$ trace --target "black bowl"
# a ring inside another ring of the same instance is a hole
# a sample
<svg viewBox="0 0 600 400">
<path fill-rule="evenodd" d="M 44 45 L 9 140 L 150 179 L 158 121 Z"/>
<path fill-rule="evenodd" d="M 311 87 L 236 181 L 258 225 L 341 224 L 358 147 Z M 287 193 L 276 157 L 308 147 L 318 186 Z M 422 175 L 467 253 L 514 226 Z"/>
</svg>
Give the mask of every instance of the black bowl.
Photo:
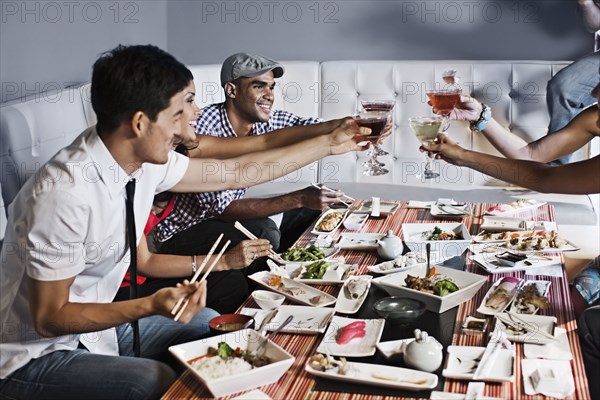
<svg viewBox="0 0 600 400">
<path fill-rule="evenodd" d="M 381 317 L 392 323 L 408 324 L 418 319 L 426 310 L 426 305 L 421 301 L 409 298 L 393 296 L 383 298 L 374 303 L 373 309 L 376 314 Z"/>
</svg>

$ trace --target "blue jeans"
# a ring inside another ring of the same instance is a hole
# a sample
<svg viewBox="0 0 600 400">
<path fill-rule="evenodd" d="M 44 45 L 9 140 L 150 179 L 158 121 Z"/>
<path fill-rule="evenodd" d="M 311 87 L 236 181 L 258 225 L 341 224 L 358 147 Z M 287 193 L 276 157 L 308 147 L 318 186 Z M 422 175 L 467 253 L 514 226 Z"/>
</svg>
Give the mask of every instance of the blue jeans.
<svg viewBox="0 0 600 400">
<path fill-rule="evenodd" d="M 0 382 L 0 399 L 51 399 L 72 400 L 136 399 L 143 400 L 160 398 L 176 380 L 177 376 L 175 369 L 181 369 L 168 351 L 168 346 L 200 339 L 209 333 L 208 321 L 218 314 L 209 308 L 199 313 L 187 324 L 182 324 L 160 316 L 145 317 L 139 321 L 140 328 L 141 358 L 133 357 L 132 340 L 132 330 L 130 324 L 124 324 L 116 328 L 121 356 L 109 356 L 90 353 L 87 349 L 56 351 L 33 360 Z"/>
<path fill-rule="evenodd" d="M 600 56 L 600 52 L 595 52 L 587 55 L 561 70 L 549 81 L 547 88 L 547 103 L 550 116 L 550 123 L 548 129 L 548 134 L 551 134 L 563 128 L 580 112 L 586 107 L 596 102 L 596 99 L 590 94 L 599 81 Z M 558 163 L 565 164 L 569 162 L 571 155 L 567 155 L 558 160 Z"/>
</svg>

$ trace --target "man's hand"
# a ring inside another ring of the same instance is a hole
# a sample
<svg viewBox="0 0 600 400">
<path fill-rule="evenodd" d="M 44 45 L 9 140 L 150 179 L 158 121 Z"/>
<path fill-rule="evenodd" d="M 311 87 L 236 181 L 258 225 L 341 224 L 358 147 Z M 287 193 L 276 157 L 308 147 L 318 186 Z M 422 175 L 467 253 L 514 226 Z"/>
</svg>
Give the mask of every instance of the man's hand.
<svg viewBox="0 0 600 400">
<path fill-rule="evenodd" d="M 365 127 L 359 127 L 352 118 L 349 117 L 344 119 L 342 123 L 329 134 L 328 134 L 330 142 L 330 152 L 332 155 L 341 154 L 351 151 L 363 151 L 369 148 L 369 143 L 363 146 L 359 146 L 358 143 L 366 141 L 362 137 L 370 134 L 371 130 Z"/>
<path fill-rule="evenodd" d="M 239 243 L 233 248 L 231 250 L 224 254 L 223 258 L 227 269 L 232 270 L 239 270 L 247 267 L 255 260 L 260 257 L 266 256 L 272 247 L 270 243 L 267 239 L 258 239 L 256 240 L 244 240 Z"/>
<path fill-rule="evenodd" d="M 451 139 L 445 134 L 439 134 L 435 141 L 436 142 L 426 143 L 420 146 L 420 151 L 427 151 L 429 156 L 437 159 L 441 159 L 449 163 L 459 166 L 464 165 L 463 158 L 466 150 L 464 149 Z"/>
<path fill-rule="evenodd" d="M 305 207 L 316 210 L 322 210 L 333 204 L 340 203 L 344 194 L 343 192 L 338 190 L 334 191 L 321 188 L 320 189 L 313 186 L 309 186 L 295 193 L 301 196 L 301 204 Z"/>
<path fill-rule="evenodd" d="M 462 96 L 461 94 L 461 99 L 449 116 L 449 119 L 454 120 L 459 120 L 474 121 L 478 120 L 481 114 L 482 110 L 482 104 L 473 98 L 469 96 Z M 433 107 L 433 111 L 437 114 L 439 110 Z M 431 104 L 428 100 L 428 104 L 431 105 Z"/>
<path fill-rule="evenodd" d="M 151 303 L 153 314 L 162 315 L 169 318 L 173 318 L 171 311 L 177 302 L 183 298 L 190 300 L 178 321 L 185 323 L 189 322 L 198 312 L 205 308 L 206 302 L 206 282 L 198 283 L 191 283 L 187 280 L 184 280 L 183 283 L 178 283 L 175 288 L 164 288 L 158 291 L 151 296 Z"/>
</svg>

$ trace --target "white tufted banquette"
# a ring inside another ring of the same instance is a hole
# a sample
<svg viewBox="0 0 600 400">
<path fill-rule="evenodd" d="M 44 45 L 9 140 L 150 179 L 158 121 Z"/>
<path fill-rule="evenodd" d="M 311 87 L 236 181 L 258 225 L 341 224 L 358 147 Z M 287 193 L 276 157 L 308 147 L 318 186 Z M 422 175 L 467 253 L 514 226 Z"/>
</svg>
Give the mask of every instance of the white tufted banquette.
<svg viewBox="0 0 600 400">
<path fill-rule="evenodd" d="M 303 116 L 317 116 L 328 119 L 351 115 L 363 99 L 395 99 L 394 120 L 395 132 L 383 147 L 391 154 L 381 158 L 391 173 L 380 177 L 363 176 L 361 163 L 367 158 L 365 154 L 348 154 L 324 159 L 276 181 L 253 188 L 251 193 L 258 194 L 281 193 L 310 182 L 348 183 L 358 187 L 364 183 L 380 183 L 382 190 L 390 185 L 472 189 L 505 184 L 466 169 L 461 169 L 442 163 L 435 163 L 443 175 L 435 182 L 425 182 L 416 178 L 423 165 L 423 155 L 418 152 L 418 143 L 407 124 L 407 117 L 430 114 L 430 107 L 426 104 L 425 89 L 440 84 L 441 71 L 452 68 L 457 69 L 465 93 L 471 93 L 491 106 L 496 118 L 528 141 L 536 139 L 546 134 L 548 119 L 545 100 L 546 84 L 568 62 L 514 61 L 341 61 L 316 62 L 301 61 L 297 62 L 284 62 L 286 73 L 278 82 L 275 106 Z M 0 109 L 0 182 L 3 202 L 0 202 L 0 232 L 5 232 L 5 210 L 27 178 L 61 148 L 69 143 L 86 128 L 97 122 L 90 103 L 89 84 L 35 95 L 5 104 Z M 190 66 L 197 88 L 197 101 L 200 106 L 223 100 L 223 93 L 219 83 L 220 65 Z M 449 133 L 465 147 L 496 153 L 486 141 L 469 131 L 464 123 L 453 123 Z M 587 148 L 577 154 L 579 158 L 588 156 Z"/>
</svg>

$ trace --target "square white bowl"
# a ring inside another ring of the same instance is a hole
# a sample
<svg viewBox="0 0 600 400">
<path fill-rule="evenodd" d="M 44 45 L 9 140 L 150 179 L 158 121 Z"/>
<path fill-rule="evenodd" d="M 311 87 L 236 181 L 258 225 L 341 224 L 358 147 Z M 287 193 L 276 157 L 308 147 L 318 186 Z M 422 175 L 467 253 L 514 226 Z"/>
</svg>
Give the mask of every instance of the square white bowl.
<svg viewBox="0 0 600 400">
<path fill-rule="evenodd" d="M 264 355 L 272 360 L 270 364 L 244 372 L 215 379 L 206 380 L 192 367 L 189 361 L 208 353 L 209 347 L 217 348 L 219 342 L 226 342 L 233 348 L 239 347 L 244 350 L 252 350 L 256 349 L 264 337 L 254 330 L 247 329 L 169 347 L 169 351 L 188 369 L 192 372 L 192 375 L 199 379 L 216 398 L 274 383 L 289 369 L 296 358 L 279 346 L 269 340 L 265 348 Z"/>
<path fill-rule="evenodd" d="M 487 280 L 487 276 L 484 276 L 440 266 L 435 266 L 436 270 L 442 277 L 451 279 L 459 288 L 459 290 L 442 297 L 435 294 L 430 294 L 406 287 L 405 279 L 407 275 L 424 277 L 426 273 L 426 265 L 421 265 L 404 271 L 374 279 L 373 278 L 372 283 L 380 287 L 393 296 L 401 296 L 419 300 L 425 303 L 427 310 L 438 313 L 442 313 L 472 298 Z"/>
<path fill-rule="evenodd" d="M 463 223 L 406 223 L 402 225 L 403 239 L 410 250 L 418 254 L 424 254 L 427 242 L 431 245 L 432 260 L 441 260 L 460 255 L 468 248 L 471 242 L 471 237 L 466 227 Z M 433 231 L 436 226 L 443 231 L 451 231 L 462 234 L 463 239 L 457 240 L 427 240 L 417 237 L 424 232 Z"/>
</svg>

